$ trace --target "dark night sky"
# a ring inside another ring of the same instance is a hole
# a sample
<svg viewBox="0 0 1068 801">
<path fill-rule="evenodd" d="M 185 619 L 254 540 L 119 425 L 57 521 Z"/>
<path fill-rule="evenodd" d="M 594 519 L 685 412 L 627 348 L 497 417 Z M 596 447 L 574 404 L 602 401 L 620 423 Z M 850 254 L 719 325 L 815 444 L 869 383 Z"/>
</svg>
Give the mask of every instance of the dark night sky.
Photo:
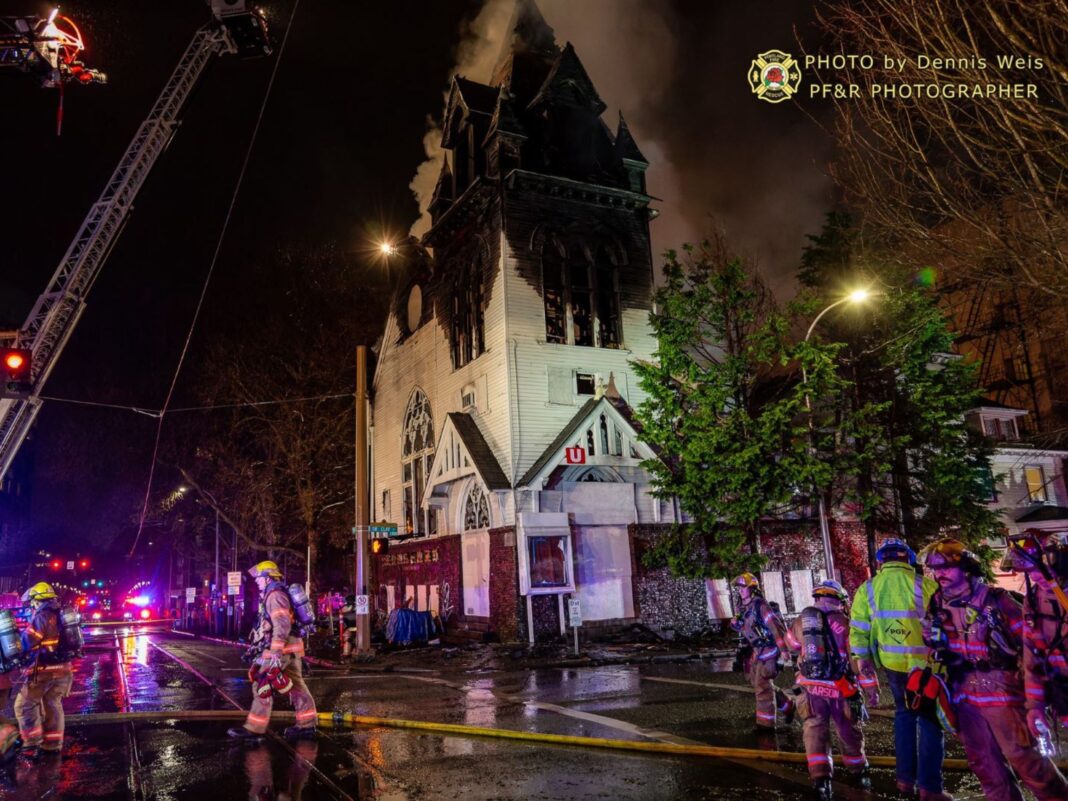
<svg viewBox="0 0 1068 801">
<path fill-rule="evenodd" d="M 771 20 L 760 5 L 689 0 L 544 0 L 543 9 L 560 42 L 571 38 L 611 111 L 621 107 L 647 156 L 662 162 L 651 169 L 650 192 L 665 198 L 664 215 L 655 224 L 658 249 L 694 236 L 708 214 L 720 220 L 743 247 L 753 250 L 776 285 L 788 286 L 805 232 L 815 232 L 832 196 L 823 172 L 830 146 L 815 125 L 791 103 L 773 107 L 751 97 L 744 72 L 757 52 L 775 47 L 798 53 L 793 27 L 810 38 L 811 4 L 794 0 L 777 4 Z M 212 335 L 211 321 L 243 302 L 242 286 L 270 279 L 259 267 L 279 247 L 330 244 L 356 251 L 380 228 L 403 234 L 419 214 L 408 184 L 421 161 L 427 114 L 440 115 L 443 94 L 460 42 L 483 5 L 477 0 L 399 0 L 360 2 L 304 0 L 299 9 L 206 304 L 200 344 Z M 160 407 L 215 244 L 274 59 L 243 62 L 228 56 L 213 63 L 182 115 L 182 127 L 140 193 L 130 222 L 91 293 L 89 307 L 48 384 L 46 395 Z M 0 231 L 0 321 L 21 323 L 194 32 L 209 16 L 202 0 L 83 0 L 62 6 L 81 26 L 89 48 L 83 60 L 109 73 L 109 85 L 68 88 L 62 137 L 54 135 L 56 94 L 15 78 L 0 81 L 5 179 Z M 154 421 L 130 414 L 126 442 L 114 442 L 114 453 L 97 453 L 97 480 L 115 484 L 119 501 L 142 493 Z M 44 474 L 35 482 L 35 523 L 57 532 L 79 526 L 86 537 L 102 520 L 91 501 Z M 37 436 L 38 463 L 67 446 L 56 431 L 93 423 L 85 409 L 51 403 L 40 413 Z M 278 50 L 293 0 L 265 0 Z M 47 12 L 47 3 L 9 0 L 3 13 Z"/>
</svg>

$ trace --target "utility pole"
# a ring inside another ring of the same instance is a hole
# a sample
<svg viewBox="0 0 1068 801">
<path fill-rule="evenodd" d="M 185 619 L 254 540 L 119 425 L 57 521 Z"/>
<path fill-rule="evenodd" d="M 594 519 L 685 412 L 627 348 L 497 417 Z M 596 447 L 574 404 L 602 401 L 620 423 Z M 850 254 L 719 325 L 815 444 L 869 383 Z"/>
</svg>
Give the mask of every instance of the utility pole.
<svg viewBox="0 0 1068 801">
<path fill-rule="evenodd" d="M 214 591 L 215 597 L 210 601 L 211 611 L 211 625 L 216 634 L 219 634 L 217 623 L 216 605 L 222 599 L 219 597 L 220 589 L 219 562 L 219 513 L 217 508 L 215 511 L 215 558 Z"/>
<path fill-rule="evenodd" d="M 367 347 L 360 344 L 357 349 L 356 399 L 355 424 L 356 429 L 355 454 L 355 518 L 356 540 L 356 581 L 355 594 L 360 595 L 369 595 L 367 578 L 369 563 L 368 543 L 369 513 L 369 476 L 367 451 Z M 369 614 L 357 614 L 357 639 L 356 650 L 357 656 L 370 654 L 370 628 Z"/>
</svg>

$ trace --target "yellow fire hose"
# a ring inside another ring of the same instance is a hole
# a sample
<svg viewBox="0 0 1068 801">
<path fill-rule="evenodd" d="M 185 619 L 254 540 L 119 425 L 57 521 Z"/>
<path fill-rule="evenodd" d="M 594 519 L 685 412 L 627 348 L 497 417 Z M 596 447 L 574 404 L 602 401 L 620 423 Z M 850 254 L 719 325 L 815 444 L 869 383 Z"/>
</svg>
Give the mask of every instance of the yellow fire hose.
<svg viewBox="0 0 1068 801">
<path fill-rule="evenodd" d="M 485 737 L 539 743 L 684 756 L 739 759 L 803 765 L 807 763 L 807 754 L 796 752 L 667 743 L 655 741 L 636 741 L 578 736 L 368 716 L 337 712 L 321 712 L 318 716 L 319 724 L 327 726 L 351 726 L 382 727 L 422 731 L 466 737 Z M 66 716 L 70 724 L 98 724 L 142 720 L 226 720 L 243 719 L 247 713 L 241 710 L 166 710 L 125 713 L 104 713 Z M 893 756 L 869 756 L 868 761 L 874 767 L 893 767 L 897 763 Z M 965 759 L 946 758 L 942 766 L 949 770 L 970 770 Z M 271 717 L 280 721 L 294 720 L 292 711 L 275 711 Z M 1063 770 L 1068 768 L 1068 760 L 1057 760 L 1056 764 Z"/>
</svg>

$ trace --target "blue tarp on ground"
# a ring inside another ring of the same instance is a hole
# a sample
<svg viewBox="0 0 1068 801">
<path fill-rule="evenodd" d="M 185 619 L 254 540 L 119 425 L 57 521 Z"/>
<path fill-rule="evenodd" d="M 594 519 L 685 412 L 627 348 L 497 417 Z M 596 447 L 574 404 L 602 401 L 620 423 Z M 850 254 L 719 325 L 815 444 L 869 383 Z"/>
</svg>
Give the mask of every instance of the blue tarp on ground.
<svg viewBox="0 0 1068 801">
<path fill-rule="evenodd" d="M 387 622 L 386 631 L 386 639 L 390 644 L 399 645 L 405 645 L 415 642 L 426 642 L 436 637 L 437 633 L 432 613 L 428 611 L 419 612 L 407 609 L 396 609 L 391 612 Z"/>
</svg>

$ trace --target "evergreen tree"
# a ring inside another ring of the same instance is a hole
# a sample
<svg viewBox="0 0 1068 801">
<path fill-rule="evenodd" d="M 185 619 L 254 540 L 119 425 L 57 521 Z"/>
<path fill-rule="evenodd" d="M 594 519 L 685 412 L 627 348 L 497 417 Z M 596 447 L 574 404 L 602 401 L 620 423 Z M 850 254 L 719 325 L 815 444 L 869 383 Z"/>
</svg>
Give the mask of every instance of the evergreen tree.
<svg viewBox="0 0 1068 801">
<path fill-rule="evenodd" d="M 838 397 L 841 418 L 852 419 L 862 410 L 865 422 L 847 442 L 850 457 L 839 462 L 844 468 L 837 481 L 837 497 L 854 502 L 867 530 L 870 560 L 873 556 L 877 531 L 902 533 L 916 547 L 949 532 L 981 550 L 983 541 L 1001 531 L 997 515 L 987 505 L 990 489 L 990 441 L 965 426 L 964 413 L 980 403 L 976 365 L 952 357 L 953 336 L 935 293 L 863 244 L 848 214 L 831 213 L 822 232 L 804 252 L 799 279 L 811 289 L 807 297 L 811 308 L 828 302 L 841 281 L 851 278 L 854 285 L 882 287 L 864 314 L 830 316 L 821 322 L 820 334 L 842 344 L 837 370 L 853 390 Z"/>
<path fill-rule="evenodd" d="M 677 497 L 693 524 L 678 524 L 651 549 L 646 559 L 652 564 L 666 564 L 674 574 L 693 577 L 724 576 L 759 567 L 762 561 L 756 546 L 759 523 L 795 501 L 801 488 L 829 485 L 834 469 L 833 461 L 821 460 L 810 452 L 804 392 L 815 398 L 836 397 L 842 381 L 833 367 L 836 348 L 810 344 L 790 348 L 787 321 L 775 308 L 769 291 L 720 239 L 666 253 L 666 284 L 658 290 L 651 322 L 658 343 L 654 362 L 634 365 L 648 399 L 636 410 L 644 438 L 661 456 L 642 465 L 651 473 L 658 498 Z M 819 427 L 820 450 L 833 450 L 834 433 Z M 808 384 L 798 382 L 796 370 L 803 362 L 808 372 Z"/>
</svg>

